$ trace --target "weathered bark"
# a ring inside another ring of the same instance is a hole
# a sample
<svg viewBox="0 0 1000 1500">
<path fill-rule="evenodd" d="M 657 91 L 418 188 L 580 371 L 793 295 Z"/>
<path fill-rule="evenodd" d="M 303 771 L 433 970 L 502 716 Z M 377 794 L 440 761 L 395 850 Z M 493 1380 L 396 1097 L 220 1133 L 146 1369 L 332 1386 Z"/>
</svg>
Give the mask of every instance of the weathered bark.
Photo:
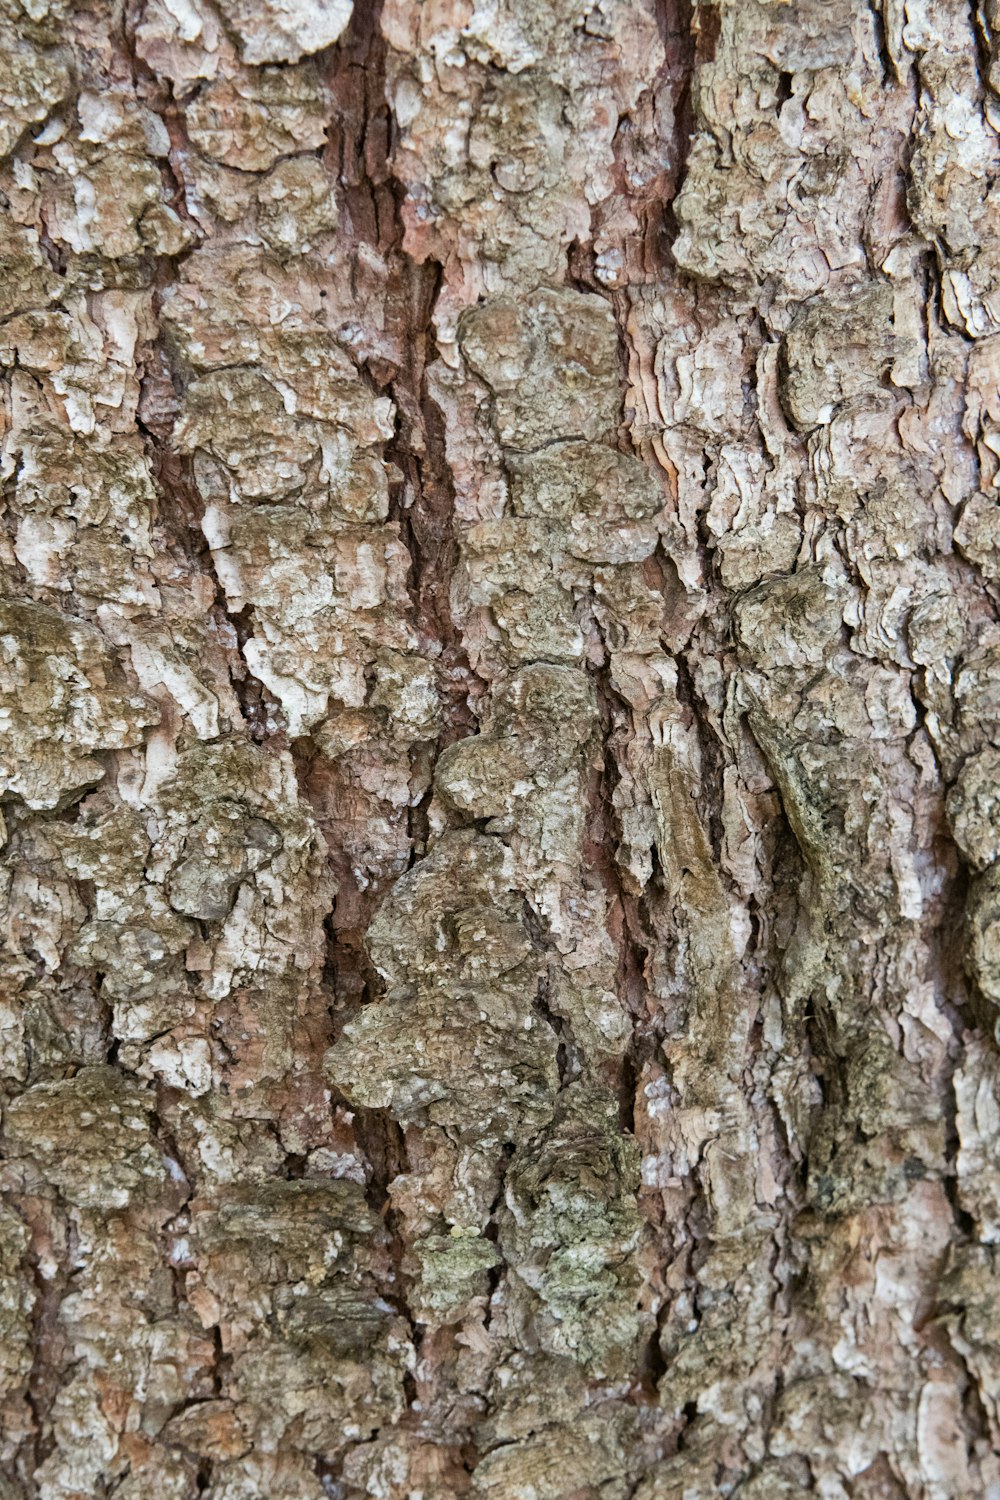
<svg viewBox="0 0 1000 1500">
<path fill-rule="evenodd" d="M 991 0 L 282 0 L 0 0 L 0 366 L 4 379 L 0 619 L 3 1187 L 0 1227 L 0 1500 L 361 1500 L 709 1500 L 944 1500 L 1000 1494 L 1000 730 L 1000 7 Z"/>
</svg>

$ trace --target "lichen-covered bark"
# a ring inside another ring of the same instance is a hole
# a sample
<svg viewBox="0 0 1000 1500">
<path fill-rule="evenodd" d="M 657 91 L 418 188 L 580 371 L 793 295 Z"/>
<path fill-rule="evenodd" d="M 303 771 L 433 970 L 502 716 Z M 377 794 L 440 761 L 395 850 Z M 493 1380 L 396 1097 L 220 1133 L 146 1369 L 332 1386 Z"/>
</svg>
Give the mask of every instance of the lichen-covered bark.
<svg viewBox="0 0 1000 1500">
<path fill-rule="evenodd" d="M 0 1091 L 0 1500 L 792 1500 L 998 1500 L 1000 1478 L 1000 422 L 1000 5 L 979 0 L 0 0 L 0 797 Z"/>
</svg>

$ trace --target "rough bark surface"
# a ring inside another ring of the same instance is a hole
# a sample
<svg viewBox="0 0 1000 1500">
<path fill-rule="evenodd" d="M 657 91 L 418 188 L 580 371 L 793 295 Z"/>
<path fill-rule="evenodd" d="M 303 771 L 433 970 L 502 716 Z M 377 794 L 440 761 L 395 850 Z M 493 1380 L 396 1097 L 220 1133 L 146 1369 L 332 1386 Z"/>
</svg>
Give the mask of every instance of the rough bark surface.
<svg viewBox="0 0 1000 1500">
<path fill-rule="evenodd" d="M 1000 497 L 1000 7 L 995 0 L 66 0 L 0 0 L 0 475 L 0 701 L 3 1165 L 0 1216 L 0 1500 L 711 1500 L 1000 1500 Z"/>
</svg>

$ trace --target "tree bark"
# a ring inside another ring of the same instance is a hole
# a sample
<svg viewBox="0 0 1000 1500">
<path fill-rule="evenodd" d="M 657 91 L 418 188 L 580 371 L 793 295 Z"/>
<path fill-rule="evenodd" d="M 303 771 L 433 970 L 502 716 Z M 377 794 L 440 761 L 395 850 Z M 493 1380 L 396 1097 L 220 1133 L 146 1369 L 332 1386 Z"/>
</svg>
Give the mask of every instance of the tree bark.
<svg viewBox="0 0 1000 1500">
<path fill-rule="evenodd" d="M 711 1500 L 1000 1500 L 1000 501 L 1000 7 L 992 0 L 292 0 L 1 0 L 0 345 L 3 512 L 0 599 L 3 1203 L 0 1207 L 0 1500 Z"/>
</svg>

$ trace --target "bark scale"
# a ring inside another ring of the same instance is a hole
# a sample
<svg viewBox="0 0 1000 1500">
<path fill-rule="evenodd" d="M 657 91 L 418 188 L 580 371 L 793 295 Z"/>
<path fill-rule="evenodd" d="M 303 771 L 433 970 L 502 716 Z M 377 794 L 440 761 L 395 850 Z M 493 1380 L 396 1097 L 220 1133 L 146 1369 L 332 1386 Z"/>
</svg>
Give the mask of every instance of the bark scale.
<svg viewBox="0 0 1000 1500">
<path fill-rule="evenodd" d="M 0 7 L 0 343 L 3 512 L 0 600 L 3 1204 L 0 1208 L 0 1500 L 361 1500 L 709 1500 L 941 1500 L 1000 1495 L 1000 1063 L 993 1029 L 1000 996 L 1000 250 L 1000 15 L 994 0 L 355 0 L 4 0 Z"/>
</svg>

